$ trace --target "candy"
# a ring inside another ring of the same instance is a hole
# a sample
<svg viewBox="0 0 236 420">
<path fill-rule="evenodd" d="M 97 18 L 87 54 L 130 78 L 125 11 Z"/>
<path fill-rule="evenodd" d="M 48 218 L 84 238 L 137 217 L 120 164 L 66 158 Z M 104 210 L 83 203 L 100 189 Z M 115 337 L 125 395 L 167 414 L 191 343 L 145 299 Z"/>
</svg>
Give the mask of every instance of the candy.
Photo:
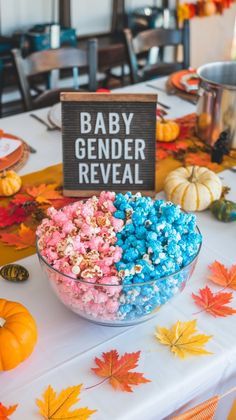
<svg viewBox="0 0 236 420">
<path fill-rule="evenodd" d="M 202 237 L 196 229 L 196 220 L 194 215 L 181 212 L 179 207 L 171 203 L 160 200 L 153 201 L 150 197 L 144 197 L 139 193 L 133 195 L 129 192 L 125 194 L 110 192 L 101 192 L 100 197 L 92 197 L 85 201 L 78 201 L 60 210 L 48 208 L 48 218 L 43 220 L 37 231 L 39 252 L 49 265 L 46 269 L 50 281 L 63 303 L 79 314 L 100 320 L 132 320 L 150 314 L 159 306 L 167 301 L 181 289 L 190 274 L 191 266 L 184 268 L 193 260 L 199 249 Z"/>
</svg>

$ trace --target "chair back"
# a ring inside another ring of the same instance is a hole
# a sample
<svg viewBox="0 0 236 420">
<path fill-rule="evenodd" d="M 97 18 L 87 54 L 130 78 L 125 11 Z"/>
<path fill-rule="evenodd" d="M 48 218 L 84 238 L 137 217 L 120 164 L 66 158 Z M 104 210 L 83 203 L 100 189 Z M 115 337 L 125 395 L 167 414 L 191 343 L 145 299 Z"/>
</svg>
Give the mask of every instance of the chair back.
<svg viewBox="0 0 236 420">
<path fill-rule="evenodd" d="M 189 21 L 184 21 L 183 29 L 169 29 L 161 28 L 146 30 L 139 33 L 133 38 L 132 33 L 128 28 L 124 30 L 127 51 L 129 60 L 131 79 L 132 83 L 136 83 L 156 76 L 166 75 L 172 72 L 189 67 L 190 59 L 189 25 Z M 183 46 L 183 61 L 179 62 L 175 61 L 171 63 L 158 62 L 150 65 L 149 64 L 145 65 L 140 69 L 139 63 L 138 61 L 139 57 L 150 51 L 151 48 L 155 47 L 159 47 L 162 52 L 164 47 L 171 46 L 177 47 L 181 45 Z"/>
<path fill-rule="evenodd" d="M 48 74 L 54 70 L 72 69 L 73 73 L 74 85 L 78 89 L 78 69 L 88 68 L 89 84 L 89 91 L 96 91 L 97 85 L 97 81 L 96 77 L 97 73 L 97 39 L 92 39 L 88 41 L 88 46 L 87 51 L 77 48 L 63 48 L 46 50 L 33 53 L 25 58 L 22 57 L 20 50 L 16 49 L 11 50 L 18 78 L 19 86 L 24 103 L 25 109 L 29 110 L 33 109 L 33 99 L 31 95 L 29 79 L 30 77 L 44 74 Z"/>
</svg>

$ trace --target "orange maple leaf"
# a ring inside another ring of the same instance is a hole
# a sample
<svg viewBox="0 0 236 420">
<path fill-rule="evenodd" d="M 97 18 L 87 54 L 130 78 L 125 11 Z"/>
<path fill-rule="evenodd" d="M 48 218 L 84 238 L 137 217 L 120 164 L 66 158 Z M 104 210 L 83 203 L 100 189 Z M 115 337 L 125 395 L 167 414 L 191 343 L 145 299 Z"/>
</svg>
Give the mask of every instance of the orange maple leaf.
<svg viewBox="0 0 236 420">
<path fill-rule="evenodd" d="M 38 203 L 43 204 L 51 204 L 51 200 L 61 199 L 63 198 L 62 194 L 58 191 L 55 189 L 58 188 L 58 184 L 42 184 L 36 187 L 28 188 L 27 187 L 26 191 L 29 195 L 35 199 Z"/>
<path fill-rule="evenodd" d="M 179 415 L 172 418 L 172 420 L 198 420 L 202 419 L 209 420 L 213 420 L 217 409 L 219 400 L 219 396 L 217 395 L 196 406 L 184 413 Z"/>
<path fill-rule="evenodd" d="M 205 153 L 190 153 L 186 156 L 185 160 L 185 164 L 188 165 L 192 165 L 203 166 L 208 168 L 214 171 L 219 169 L 219 165 L 211 162 L 211 158 L 209 154 Z"/>
<path fill-rule="evenodd" d="M 135 368 L 138 366 L 138 362 L 140 355 L 140 351 L 132 353 L 126 353 L 120 357 L 116 349 L 102 354 L 103 360 L 96 357 L 95 362 L 98 367 L 91 369 L 95 374 L 108 380 L 114 389 L 129 392 L 133 392 L 132 387 L 134 385 L 138 385 L 142 383 L 146 383 L 151 381 L 144 377 L 142 373 L 130 372 L 130 370 Z"/>
<path fill-rule="evenodd" d="M 0 419 L 3 420 L 8 420 L 10 415 L 14 413 L 18 405 L 17 404 L 12 406 L 7 407 L 5 406 L 0 402 Z"/>
<path fill-rule="evenodd" d="M 10 246 L 13 246 L 17 248 L 15 249 L 21 250 L 35 245 L 35 231 L 34 231 L 30 228 L 22 223 L 19 228 L 17 232 L 18 233 L 4 233 L 0 235 L 0 237 L 1 241 Z"/>
<path fill-rule="evenodd" d="M 224 317 L 235 314 L 236 310 L 226 305 L 232 300 L 232 292 L 227 293 L 223 292 L 220 292 L 213 294 L 210 288 L 207 285 L 204 289 L 199 289 L 199 295 L 191 294 L 196 304 L 201 307 L 205 311 L 215 317 Z"/>
<path fill-rule="evenodd" d="M 234 290 L 236 290 L 236 265 L 232 265 L 230 269 L 227 269 L 224 265 L 217 261 L 216 261 L 210 265 L 209 268 L 211 272 L 211 275 L 207 278 L 216 284 L 224 287 L 228 287 Z"/>
<path fill-rule="evenodd" d="M 157 149 L 156 154 L 157 161 L 158 160 L 162 160 L 169 156 L 168 152 L 165 150 L 161 149 Z"/>
</svg>

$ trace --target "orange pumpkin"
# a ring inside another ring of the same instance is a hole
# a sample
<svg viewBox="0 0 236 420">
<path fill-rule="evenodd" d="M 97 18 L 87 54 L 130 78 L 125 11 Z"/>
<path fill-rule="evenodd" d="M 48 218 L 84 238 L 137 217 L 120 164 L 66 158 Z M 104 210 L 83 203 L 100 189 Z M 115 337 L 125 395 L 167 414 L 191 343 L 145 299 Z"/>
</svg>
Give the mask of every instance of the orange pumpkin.
<svg viewBox="0 0 236 420">
<path fill-rule="evenodd" d="M 207 1 L 204 3 L 203 10 L 204 16 L 211 16 L 217 13 L 215 12 L 217 11 L 215 3 L 212 1 Z"/>
<path fill-rule="evenodd" d="M 178 136 L 180 131 L 180 127 L 179 126 L 175 121 L 162 119 L 161 121 L 157 121 L 156 126 L 156 139 L 157 141 L 166 142 L 174 141 Z"/>
<path fill-rule="evenodd" d="M 29 311 L 21 304 L 16 302 L 0 299 L 0 371 L 6 371 L 14 368 L 30 356 L 35 346 L 37 339 L 37 327 L 35 322 Z"/>
</svg>

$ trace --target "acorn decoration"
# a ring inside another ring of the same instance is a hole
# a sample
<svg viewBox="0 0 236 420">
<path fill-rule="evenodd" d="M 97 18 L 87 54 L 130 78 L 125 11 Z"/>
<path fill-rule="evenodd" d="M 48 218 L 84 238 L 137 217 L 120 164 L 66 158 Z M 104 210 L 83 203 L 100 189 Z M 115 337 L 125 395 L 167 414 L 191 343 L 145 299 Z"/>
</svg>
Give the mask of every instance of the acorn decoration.
<svg viewBox="0 0 236 420">
<path fill-rule="evenodd" d="M 13 282 L 22 282 L 27 280 L 29 276 L 29 273 L 27 269 L 21 265 L 17 264 L 7 264 L 0 269 L 0 274 L 5 280 Z"/>
<path fill-rule="evenodd" d="M 222 194 L 220 199 L 214 201 L 210 206 L 210 210 L 215 217 L 219 220 L 225 222 L 229 222 L 236 221 L 236 203 L 230 200 L 225 200 L 225 196 L 229 191 L 230 189 L 226 186 L 223 190 Z"/>
</svg>

